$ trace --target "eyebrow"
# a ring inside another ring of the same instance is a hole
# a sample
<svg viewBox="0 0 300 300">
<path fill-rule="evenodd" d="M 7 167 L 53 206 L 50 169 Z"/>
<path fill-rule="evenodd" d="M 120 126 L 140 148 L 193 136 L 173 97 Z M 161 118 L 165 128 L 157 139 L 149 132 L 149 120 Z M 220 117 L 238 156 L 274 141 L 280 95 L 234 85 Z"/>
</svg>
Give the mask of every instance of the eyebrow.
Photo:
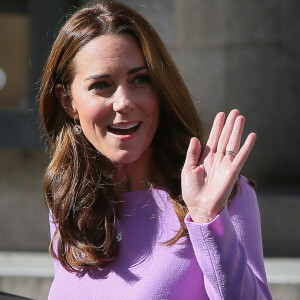
<svg viewBox="0 0 300 300">
<path fill-rule="evenodd" d="M 92 80 L 104 78 L 111 78 L 111 75 L 109 74 L 95 74 L 90 76 L 85 79 L 84 80 L 84 81 L 88 80 Z M 142 70 L 148 69 L 148 67 L 146 66 L 140 66 L 142 67 L 137 67 L 129 70 L 127 73 L 127 75 L 130 75 L 138 72 Z"/>
</svg>

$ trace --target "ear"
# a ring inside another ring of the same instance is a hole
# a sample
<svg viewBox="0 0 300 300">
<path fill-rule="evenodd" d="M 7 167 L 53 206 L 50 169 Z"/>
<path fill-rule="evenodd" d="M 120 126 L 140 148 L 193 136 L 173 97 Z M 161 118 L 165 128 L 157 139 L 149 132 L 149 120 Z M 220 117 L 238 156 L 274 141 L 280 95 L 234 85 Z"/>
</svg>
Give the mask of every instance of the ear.
<svg viewBox="0 0 300 300">
<path fill-rule="evenodd" d="M 55 94 L 57 98 L 58 98 L 62 106 L 68 115 L 73 119 L 79 120 L 78 119 L 78 113 L 71 98 L 67 92 L 65 88 L 62 84 L 56 84 L 54 88 Z"/>
</svg>

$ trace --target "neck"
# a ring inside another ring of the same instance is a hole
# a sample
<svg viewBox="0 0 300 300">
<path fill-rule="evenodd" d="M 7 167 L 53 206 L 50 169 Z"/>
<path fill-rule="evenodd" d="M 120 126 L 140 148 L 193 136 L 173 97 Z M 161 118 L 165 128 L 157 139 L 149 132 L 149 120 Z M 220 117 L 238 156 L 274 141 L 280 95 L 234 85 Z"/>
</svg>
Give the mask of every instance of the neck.
<svg viewBox="0 0 300 300">
<path fill-rule="evenodd" d="M 117 189 L 121 192 L 126 192 L 140 190 L 149 187 L 149 183 L 151 176 L 153 157 L 153 151 L 150 147 L 138 160 L 132 163 L 128 164 L 120 165 L 116 166 L 117 176 Z"/>
</svg>

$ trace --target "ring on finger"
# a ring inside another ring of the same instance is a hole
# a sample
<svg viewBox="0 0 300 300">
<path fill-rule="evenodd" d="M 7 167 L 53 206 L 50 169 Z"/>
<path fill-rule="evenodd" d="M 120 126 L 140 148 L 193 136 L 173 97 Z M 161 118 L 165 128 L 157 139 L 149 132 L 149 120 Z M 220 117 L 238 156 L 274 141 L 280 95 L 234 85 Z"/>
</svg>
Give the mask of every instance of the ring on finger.
<svg viewBox="0 0 300 300">
<path fill-rule="evenodd" d="M 237 152 L 230 150 L 226 150 L 225 153 L 225 155 L 230 155 L 234 157 L 237 155 Z"/>
</svg>

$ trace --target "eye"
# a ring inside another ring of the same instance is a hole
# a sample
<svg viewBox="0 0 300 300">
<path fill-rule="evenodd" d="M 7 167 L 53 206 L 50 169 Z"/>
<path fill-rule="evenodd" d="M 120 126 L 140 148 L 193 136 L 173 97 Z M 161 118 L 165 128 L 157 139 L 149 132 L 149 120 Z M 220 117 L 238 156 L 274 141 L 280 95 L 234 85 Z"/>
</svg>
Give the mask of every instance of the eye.
<svg viewBox="0 0 300 300">
<path fill-rule="evenodd" d="M 136 84 L 141 85 L 146 84 L 151 82 L 150 76 L 146 74 L 140 74 L 136 76 L 135 76 L 133 80 L 133 83 Z"/>
<path fill-rule="evenodd" d="M 112 86 L 109 82 L 105 81 L 99 81 L 95 83 L 90 87 L 90 90 L 102 91 L 106 89 L 111 87 Z"/>
</svg>

